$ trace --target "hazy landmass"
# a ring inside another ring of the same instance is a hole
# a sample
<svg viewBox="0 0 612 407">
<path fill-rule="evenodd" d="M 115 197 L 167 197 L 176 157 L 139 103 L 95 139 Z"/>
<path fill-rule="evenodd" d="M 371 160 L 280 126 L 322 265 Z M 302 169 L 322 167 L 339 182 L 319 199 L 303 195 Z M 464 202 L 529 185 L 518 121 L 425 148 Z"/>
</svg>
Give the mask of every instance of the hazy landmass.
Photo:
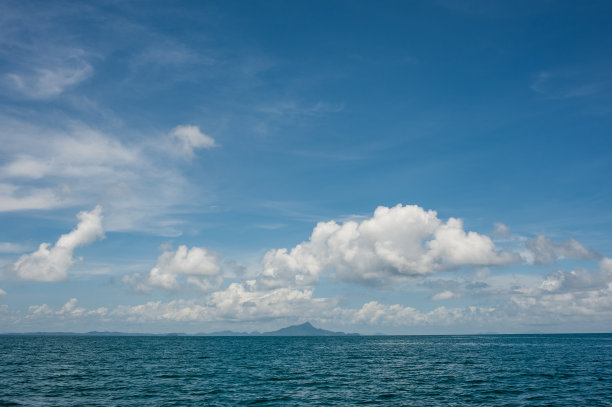
<svg viewBox="0 0 612 407">
<path fill-rule="evenodd" d="M 265 332 L 254 331 L 250 332 L 237 332 L 228 330 L 206 333 L 189 334 L 183 333 L 164 333 L 160 334 L 142 333 L 117 332 L 103 331 L 92 331 L 84 333 L 66 332 L 36 332 L 14 333 L 5 333 L 0 335 L 30 335 L 34 336 L 38 335 L 51 336 L 359 336 L 359 333 L 352 333 L 336 332 L 314 327 L 309 321 L 302 324 L 289 326 L 275 331 Z"/>
</svg>

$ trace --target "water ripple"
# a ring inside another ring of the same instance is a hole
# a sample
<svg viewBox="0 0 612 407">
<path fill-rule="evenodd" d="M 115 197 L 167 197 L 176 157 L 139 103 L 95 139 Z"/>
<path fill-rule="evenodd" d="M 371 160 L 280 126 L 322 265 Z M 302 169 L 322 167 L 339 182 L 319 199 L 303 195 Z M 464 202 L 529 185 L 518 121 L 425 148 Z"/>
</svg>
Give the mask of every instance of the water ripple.
<svg viewBox="0 0 612 407">
<path fill-rule="evenodd" d="M 130 406 L 249 405 L 282 406 L 331 405 L 391 405 L 450 406 L 454 405 L 559 406 L 612 406 L 612 335 L 495 335 L 487 336 L 321 337 L 219 337 L 126 337 L 0 336 L 0 405 Z"/>
</svg>

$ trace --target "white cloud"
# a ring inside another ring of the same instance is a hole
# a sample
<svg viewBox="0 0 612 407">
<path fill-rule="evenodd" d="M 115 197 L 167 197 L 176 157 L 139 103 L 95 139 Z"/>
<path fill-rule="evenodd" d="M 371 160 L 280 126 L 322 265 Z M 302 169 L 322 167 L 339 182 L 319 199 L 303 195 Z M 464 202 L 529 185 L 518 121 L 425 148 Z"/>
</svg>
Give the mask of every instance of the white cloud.
<svg viewBox="0 0 612 407">
<path fill-rule="evenodd" d="M 28 308 L 28 313 L 27 317 L 31 319 L 32 318 L 53 314 L 54 312 L 47 304 L 44 304 L 40 305 L 33 305 Z"/>
<path fill-rule="evenodd" d="M 578 269 L 569 271 L 557 270 L 548 274 L 540 286 L 544 292 L 553 292 L 558 293 L 588 291 L 596 291 L 604 289 L 608 289 L 612 290 L 612 259 L 605 258 L 600 261 L 600 268 L 599 272 L 594 273 L 584 269 Z"/>
<path fill-rule="evenodd" d="M 215 292 L 208 296 L 205 301 L 191 300 L 176 300 L 165 303 L 157 300 L 134 306 L 119 306 L 109 313 L 113 316 L 139 322 L 162 321 L 200 321 L 204 322 L 237 321 L 243 322 L 287 318 L 318 318 L 334 312 L 338 302 L 334 299 L 324 298 L 313 298 L 313 289 L 307 289 L 303 290 L 284 288 L 262 291 L 258 290 L 254 281 L 248 281 L 244 283 L 234 283 L 224 290 Z"/>
<path fill-rule="evenodd" d="M 85 309 L 76 305 L 78 301 L 76 298 L 71 298 L 68 302 L 63 305 L 57 312 L 58 315 L 66 315 L 77 316 L 77 317 L 82 315 L 87 312 L 86 311 Z"/>
<path fill-rule="evenodd" d="M 543 235 L 539 235 L 534 238 L 527 241 L 525 245 L 527 250 L 523 255 L 524 258 L 528 263 L 543 264 L 554 262 L 561 259 L 596 259 L 600 257 L 597 253 L 584 247 L 584 246 L 574 239 L 569 239 L 557 244 L 549 238 Z"/>
<path fill-rule="evenodd" d="M 510 228 L 506 225 L 500 222 L 495 222 L 494 225 L 494 229 L 491 233 L 492 236 L 496 238 L 505 238 L 509 236 L 510 232 Z"/>
<path fill-rule="evenodd" d="M 305 317 L 316 316 L 321 316 L 335 307 L 337 300 L 326 298 L 313 298 L 313 289 L 302 289 L 280 288 L 273 290 L 259 290 L 255 281 L 251 280 L 244 283 L 233 283 L 227 289 L 213 293 L 208 300 L 208 305 L 214 308 L 217 316 L 225 319 L 252 320 L 268 318 L 283 318 L 299 316 Z"/>
<path fill-rule="evenodd" d="M 266 287 L 275 287 L 289 285 L 312 285 L 324 270 L 332 270 L 340 280 L 377 283 L 430 274 L 453 269 L 463 266 L 491 266 L 508 264 L 521 261 L 518 255 L 498 249 L 488 236 L 472 232 L 464 232 L 462 220 L 451 218 L 444 222 L 438 218 L 435 211 L 426 211 L 418 206 L 398 205 L 392 208 L 382 206 L 377 208 L 373 217 L 360 222 L 350 221 L 340 224 L 333 221 L 319 223 L 314 229 L 309 241 L 303 242 L 290 250 L 280 249 L 268 251 L 263 260 L 264 269 L 258 281 Z"/>
<path fill-rule="evenodd" d="M 114 185 L 132 183 L 141 178 L 141 173 L 149 174 L 147 162 L 136 148 L 129 148 L 118 141 L 80 124 L 71 124 L 68 130 L 51 130 L 10 120 L 0 125 L 0 141 L 4 142 L 2 149 L 8 158 L 5 165 L 0 168 L 0 179 L 7 180 L 0 184 L 0 211 L 14 211 L 34 209 L 49 209 L 73 205 L 85 205 L 92 204 L 92 198 L 99 202 L 109 201 L 112 197 L 110 192 Z M 129 200 L 130 196 L 124 193 L 123 200 Z"/>
<path fill-rule="evenodd" d="M 118 141 L 101 133 L 82 125 L 72 125 L 68 132 L 59 132 L 47 134 L 44 147 L 40 145 L 40 139 L 31 141 L 29 132 L 17 135 L 26 137 L 22 138 L 21 150 L 30 150 L 27 154 L 23 152 L 18 152 L 11 161 L 0 169 L 0 177 L 11 179 L 39 179 L 47 177 L 61 177 L 80 178 L 105 177 L 121 171 L 125 172 L 136 163 L 140 163 L 142 159 L 138 150 L 134 148 L 129 148 Z"/>
<path fill-rule="evenodd" d="M 25 251 L 25 247 L 19 244 L 12 243 L 10 242 L 0 242 L 0 253 L 17 253 Z"/>
<path fill-rule="evenodd" d="M 401 327 L 418 326 L 453 326 L 462 331 L 464 326 L 472 330 L 477 329 L 498 330 L 505 332 L 514 332 L 518 330 L 531 329 L 535 326 L 542 326 L 546 330 L 552 327 L 562 327 L 569 323 L 575 324 L 584 324 L 592 329 L 597 329 L 603 321 L 607 321 L 612 315 L 612 272 L 603 270 L 598 273 L 590 273 L 586 271 L 554 273 L 546 277 L 542 284 L 542 289 L 525 286 L 513 288 L 505 287 L 505 296 L 498 299 L 496 304 L 489 306 L 470 306 L 462 308 L 453 308 L 439 307 L 426 313 L 411 307 L 398 304 L 387 305 L 374 301 L 364 304 L 361 309 L 355 311 L 352 318 L 353 323 L 364 323 L 375 326 Z M 445 290 L 439 295 L 446 297 Z"/>
<path fill-rule="evenodd" d="M 97 206 L 95 209 L 89 212 L 80 212 L 77 216 L 79 222 L 77 226 L 74 230 L 67 234 L 62 235 L 52 247 L 50 243 L 42 243 L 36 252 L 30 254 L 22 255 L 13 265 L 13 269 L 18 277 L 25 280 L 46 281 L 59 281 L 66 280 L 68 276 L 67 270 L 75 261 L 73 257 L 73 252 L 77 247 L 89 244 L 99 238 L 103 238 L 101 207 Z"/>
<path fill-rule="evenodd" d="M 0 289 L 0 296 L 3 296 L 7 294 L 6 291 L 5 291 L 2 289 Z"/>
<path fill-rule="evenodd" d="M 132 70 L 135 74 L 142 75 L 148 71 L 159 71 L 166 67 L 183 73 L 185 67 L 196 66 L 200 68 L 204 65 L 211 65 L 216 62 L 212 57 L 199 54 L 184 44 L 168 39 L 161 41 L 157 41 L 132 56 L 129 64 Z M 162 72 L 167 76 L 171 76 L 169 71 L 166 70 Z"/>
<path fill-rule="evenodd" d="M 58 318 L 62 319 L 71 318 L 77 320 L 89 318 L 100 321 L 107 321 L 137 323 L 166 322 L 231 322 L 247 323 L 255 321 L 266 323 L 270 321 L 294 320 L 298 319 L 317 320 L 328 318 L 340 320 L 343 315 L 343 310 L 339 308 L 337 298 L 313 298 L 313 289 L 290 289 L 286 288 L 262 291 L 258 290 L 254 281 L 248 281 L 244 283 L 234 283 L 225 289 L 214 293 L 203 299 L 180 299 L 167 302 L 151 301 L 136 305 L 119 305 L 111 309 L 104 307 L 89 310 L 77 306 L 77 300 L 73 298 L 59 308 L 51 308 L 47 304 L 30 306 L 24 318 L 32 320 L 45 319 L 51 321 Z"/>
<path fill-rule="evenodd" d="M 173 129 L 170 133 L 171 136 L 179 140 L 182 144 L 182 149 L 185 154 L 191 158 L 194 154 L 194 150 L 203 148 L 205 149 L 215 147 L 215 140 L 211 137 L 201 132 L 198 126 L 188 125 L 179 125 Z"/>
<path fill-rule="evenodd" d="M 5 158 L 0 166 L 0 212 L 21 211 L 34 209 L 45 210 L 64 207 L 103 205 L 105 209 L 105 229 L 109 231 L 137 230 L 169 236 L 181 235 L 182 224 L 172 216 L 167 216 L 170 208 L 182 205 L 182 209 L 196 201 L 201 205 L 206 203 L 206 198 L 201 196 L 198 188 L 190 184 L 175 165 L 177 157 L 172 153 L 174 146 L 165 135 L 154 141 L 149 140 L 137 142 L 138 137 L 133 137 L 131 143 L 123 142 L 112 135 L 101 132 L 80 123 L 67 122 L 63 128 L 31 124 L 0 115 L 0 150 Z"/>
<path fill-rule="evenodd" d="M 444 290 L 444 291 L 437 293 L 434 295 L 432 297 L 433 300 L 446 300 L 451 299 L 455 297 L 455 293 L 449 290 Z"/>
<path fill-rule="evenodd" d="M 19 186 L 8 183 L 0 183 L 0 212 L 21 211 L 36 209 L 52 209 L 62 206 L 61 198 L 54 189 L 43 187 L 35 187 Z"/>
<path fill-rule="evenodd" d="M 165 250 L 158 258 L 156 264 L 145 277 L 140 274 L 127 275 L 123 277 L 123 281 L 133 287 L 136 291 L 149 292 L 154 288 L 170 290 L 176 290 L 183 286 L 191 286 L 203 291 L 207 291 L 218 288 L 222 282 L 221 268 L 219 264 L 219 255 L 202 247 L 193 247 L 189 250 L 185 245 L 180 245 L 176 251 Z"/>
<path fill-rule="evenodd" d="M 39 179 L 45 176 L 50 170 L 48 163 L 41 162 L 33 157 L 25 155 L 23 156 L 16 157 L 16 159 L 2 168 L 2 175 L 8 178 L 17 177 L 33 179 Z"/>
<path fill-rule="evenodd" d="M 90 310 L 78 307 L 76 299 L 72 299 L 57 310 L 45 305 L 31 306 L 25 317 L 29 319 L 72 319 L 95 318 L 99 321 L 109 321 L 135 323 L 169 322 L 184 323 L 188 322 L 241 323 L 240 327 L 260 325 L 272 321 L 308 320 L 371 329 L 399 329 L 418 326 L 420 333 L 430 329 L 434 332 L 476 332 L 484 330 L 497 330 L 501 332 L 519 332 L 540 327 L 545 331 L 553 332 L 562 330 L 570 324 L 599 331 L 602 323 L 612 317 L 612 259 L 603 259 L 597 272 L 589 272 L 553 274 L 538 280 L 542 288 L 538 288 L 537 279 L 517 279 L 517 286 L 512 289 L 505 282 L 504 295 L 489 305 L 484 305 L 449 308 L 443 306 L 427 311 L 400 304 L 385 304 L 375 300 L 367 302 L 357 308 L 341 308 L 337 298 L 315 298 L 313 289 L 280 288 L 263 291 L 255 280 L 231 284 L 225 289 L 214 292 L 202 299 L 163 301 L 152 301 L 137 305 L 119 305 L 112 309 L 102 307 Z M 552 286 L 548 283 L 553 280 L 562 280 L 560 284 Z"/>
<path fill-rule="evenodd" d="M 54 309 L 46 304 L 38 305 L 33 305 L 28 308 L 28 313 L 26 317 L 28 319 L 32 319 L 53 317 L 61 319 L 73 318 L 81 318 L 90 316 L 99 317 L 105 316 L 108 310 L 109 309 L 103 307 L 93 310 L 87 310 L 86 308 L 77 306 L 78 301 L 76 298 L 72 298 L 59 309 Z"/>
<path fill-rule="evenodd" d="M 376 301 L 372 301 L 365 304 L 353 314 L 353 322 L 356 323 L 364 322 L 369 325 L 388 326 L 440 326 L 457 325 L 469 322 L 473 327 L 473 323 L 479 320 L 489 318 L 495 310 L 494 308 L 480 307 L 452 308 L 440 307 L 428 312 L 423 312 L 411 307 L 402 306 L 398 304 L 392 305 L 388 305 L 382 304 Z"/>
<path fill-rule="evenodd" d="M 81 49 L 66 49 L 56 48 L 54 52 L 33 58 L 28 66 L 17 72 L 8 73 L 4 77 L 5 84 L 25 97 L 32 99 L 49 99 L 59 95 L 69 88 L 89 78 L 93 73 L 93 69 L 85 57 L 85 52 Z"/>
</svg>

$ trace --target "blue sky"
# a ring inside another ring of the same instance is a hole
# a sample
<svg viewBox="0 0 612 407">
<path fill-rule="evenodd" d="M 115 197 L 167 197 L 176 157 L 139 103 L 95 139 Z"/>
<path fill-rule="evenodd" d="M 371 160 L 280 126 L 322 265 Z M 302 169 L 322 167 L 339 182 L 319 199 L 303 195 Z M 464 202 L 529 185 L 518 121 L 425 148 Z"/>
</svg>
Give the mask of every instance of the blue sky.
<svg viewBox="0 0 612 407">
<path fill-rule="evenodd" d="M 307 320 L 323 328 L 371 333 L 596 332 L 612 330 L 612 208 L 610 132 L 612 128 L 612 6 L 607 2 L 524 1 L 520 2 L 438 0 L 426 2 L 264 1 L 238 2 L 53 2 L 5 1 L 0 10 L 0 332 L 117 330 L 147 332 L 273 329 Z"/>
</svg>

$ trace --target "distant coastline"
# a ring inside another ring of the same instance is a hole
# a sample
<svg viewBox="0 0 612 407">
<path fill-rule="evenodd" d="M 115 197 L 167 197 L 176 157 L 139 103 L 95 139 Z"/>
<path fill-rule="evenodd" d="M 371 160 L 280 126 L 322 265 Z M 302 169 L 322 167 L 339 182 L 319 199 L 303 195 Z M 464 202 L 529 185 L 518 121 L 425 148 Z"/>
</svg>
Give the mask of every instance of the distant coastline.
<svg viewBox="0 0 612 407">
<path fill-rule="evenodd" d="M 81 333 L 77 332 L 65 332 L 61 331 L 55 332 L 40 331 L 36 332 L 8 332 L 0 333 L 0 336 L 76 336 L 99 337 L 123 336 L 144 337 L 281 337 L 322 336 L 349 337 L 366 336 L 370 337 L 385 336 L 501 336 L 526 336 L 537 335 L 548 336 L 595 335 L 610 335 L 612 332 L 573 332 L 557 333 L 535 332 L 501 333 L 497 332 L 450 334 L 430 334 L 426 333 L 420 334 L 399 334 L 377 333 L 371 334 L 349 333 L 327 330 L 314 327 L 310 322 L 297 325 L 293 325 L 273 331 L 265 332 L 254 331 L 248 332 L 243 332 L 228 330 L 209 332 L 211 333 L 200 332 L 191 334 L 178 332 L 160 333 L 125 332 L 117 331 L 93 331 Z"/>
<path fill-rule="evenodd" d="M 18 335 L 39 336 L 150 336 L 173 337 L 221 336 L 242 337 L 246 336 L 253 337 L 280 336 L 362 336 L 357 333 L 348 333 L 331 331 L 314 327 L 309 321 L 302 324 L 289 326 L 278 330 L 267 332 L 251 331 L 253 332 L 237 332 L 229 330 L 206 333 L 202 332 L 193 334 L 181 333 L 136 333 L 113 331 L 92 331 L 84 333 L 70 332 L 34 332 L 12 333 L 1 333 L 2 336 Z"/>
</svg>

